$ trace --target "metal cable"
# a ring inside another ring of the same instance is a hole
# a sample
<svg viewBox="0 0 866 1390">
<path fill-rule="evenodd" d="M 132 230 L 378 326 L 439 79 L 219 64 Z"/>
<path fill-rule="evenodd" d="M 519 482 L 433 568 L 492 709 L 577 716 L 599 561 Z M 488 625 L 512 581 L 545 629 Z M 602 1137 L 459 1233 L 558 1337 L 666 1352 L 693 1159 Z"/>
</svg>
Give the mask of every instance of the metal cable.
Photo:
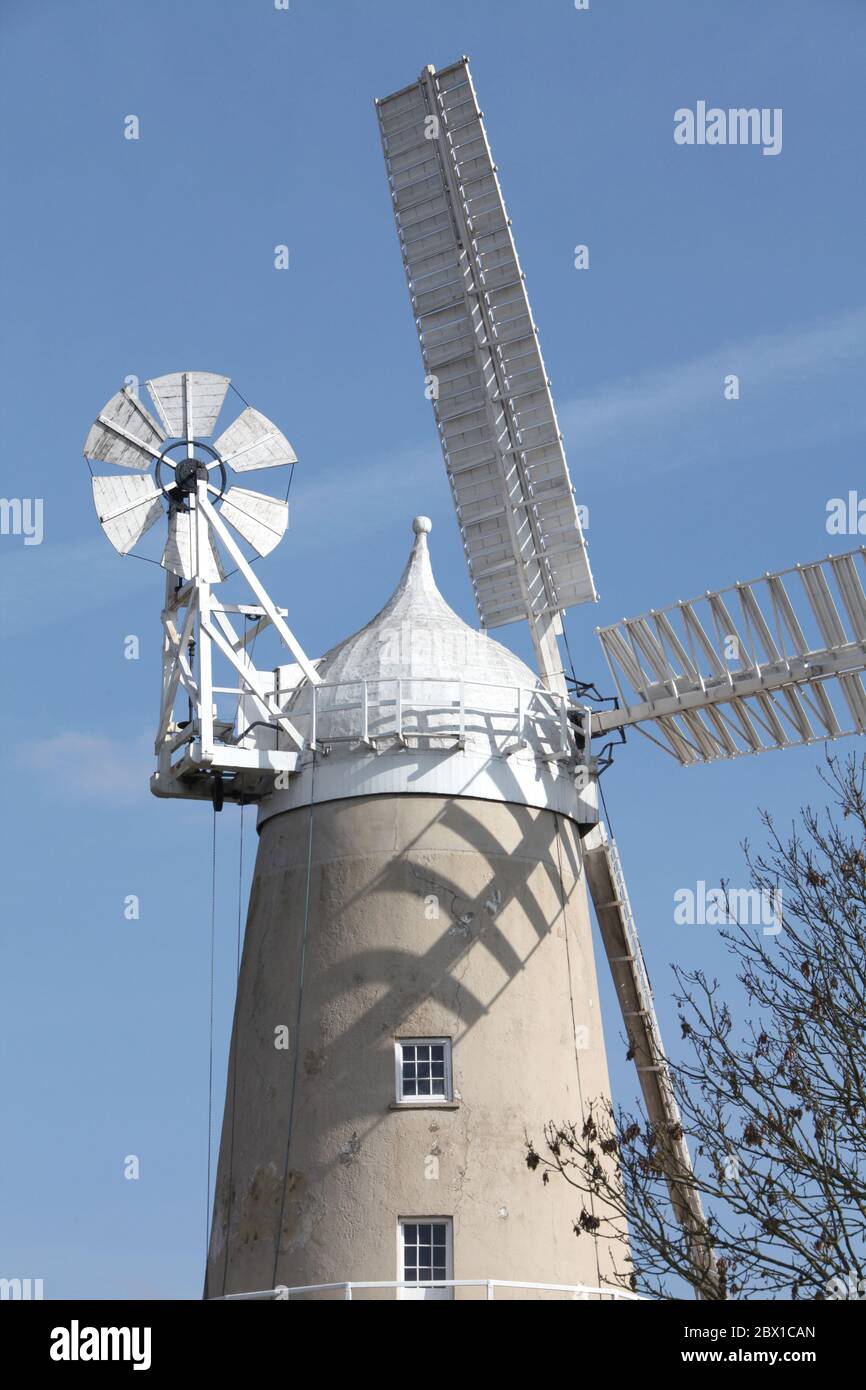
<svg viewBox="0 0 866 1390">
<path fill-rule="evenodd" d="M 230 389 L 235 393 L 247 408 L 251 408 L 249 403 L 230 379 L 229 384 Z"/>
<path fill-rule="evenodd" d="M 287 504 L 291 488 L 296 464 L 293 463 L 288 465 L 290 470 L 289 479 L 284 500 Z M 260 560 L 267 557 L 260 555 L 256 555 L 247 561 L 252 569 Z M 240 571 L 237 566 L 225 574 L 224 580 L 228 580 Z"/>
<path fill-rule="evenodd" d="M 601 779 L 597 778 L 597 783 L 599 790 L 602 806 L 606 822 L 610 830 L 611 839 L 615 839 L 612 823 L 606 804 Z"/>
<path fill-rule="evenodd" d="M 572 678 L 573 682 L 577 685 L 577 680 L 573 661 L 570 650 L 564 616 L 562 622 L 562 628 L 563 638 Z"/>
</svg>

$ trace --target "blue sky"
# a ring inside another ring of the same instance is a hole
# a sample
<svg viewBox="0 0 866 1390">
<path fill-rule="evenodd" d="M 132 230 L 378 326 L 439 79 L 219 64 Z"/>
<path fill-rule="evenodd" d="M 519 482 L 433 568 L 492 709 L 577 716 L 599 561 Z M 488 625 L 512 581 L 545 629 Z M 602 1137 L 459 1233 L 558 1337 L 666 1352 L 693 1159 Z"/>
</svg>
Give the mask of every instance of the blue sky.
<svg viewBox="0 0 866 1390">
<path fill-rule="evenodd" d="M 43 545 L 0 536 L 0 613 L 4 658 L 3 1054 L 2 1275 L 44 1278 L 46 1296 L 199 1297 L 205 1235 L 211 814 L 206 806 L 157 802 L 146 789 L 159 686 L 160 573 L 112 552 L 94 519 L 81 446 L 92 417 L 128 373 L 144 378 L 187 367 L 228 373 L 250 401 L 282 425 L 298 452 L 289 536 L 260 571 L 312 656 L 364 623 L 389 595 L 406 557 L 413 514 L 431 515 L 433 564 L 444 596 L 470 622 L 474 611 L 423 380 L 382 165 L 373 100 L 413 81 L 422 67 L 469 54 L 557 401 L 578 497 L 590 510 L 588 537 L 601 603 L 569 613 L 568 632 L 578 674 L 604 680 L 594 626 L 848 546 L 825 532 L 826 500 L 860 487 L 866 406 L 866 292 L 862 268 L 865 9 L 857 0 L 595 1 L 582 13 L 568 0 L 412 3 L 293 0 L 287 13 L 265 0 L 4 2 L 0 14 L 0 174 L 11 195 L 2 233 L 3 495 L 44 498 Z M 673 892 L 698 880 L 743 882 L 741 843 L 766 805 L 785 823 L 815 793 L 820 750 L 799 750 L 687 771 L 633 737 L 604 782 L 666 1031 L 675 1047 L 668 961 L 728 974 L 714 928 L 673 926 Z M 214 1136 L 218 1135 L 237 932 L 238 812 L 219 817 Z M 701 99 L 720 106 L 782 107 L 783 151 L 676 146 L 672 113 Z M 614 1022 L 608 1033 L 613 1088 L 626 1101 L 634 1084 Z M 723 400 L 723 377 L 741 376 L 741 400 Z M 140 1156 L 141 1180 L 124 1181 L 123 1157 Z M 574 271 L 575 244 L 590 245 L 591 269 Z M 125 635 L 140 636 L 140 661 L 123 660 Z M 289 245 L 291 270 L 274 270 L 273 247 Z M 124 921 L 123 899 L 140 895 L 140 921 Z M 126 115 L 140 117 L 140 140 L 122 138 Z M 498 633 L 528 656 L 526 639 L 511 629 Z M 245 819 L 247 866 L 255 844 L 251 813 Z"/>
</svg>

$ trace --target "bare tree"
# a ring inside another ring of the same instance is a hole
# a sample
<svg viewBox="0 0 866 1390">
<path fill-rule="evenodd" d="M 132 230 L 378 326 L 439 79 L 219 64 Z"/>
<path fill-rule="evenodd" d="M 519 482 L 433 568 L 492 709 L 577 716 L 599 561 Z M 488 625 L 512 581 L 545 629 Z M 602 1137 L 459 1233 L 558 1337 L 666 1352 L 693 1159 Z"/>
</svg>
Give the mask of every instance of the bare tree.
<svg viewBox="0 0 866 1390">
<path fill-rule="evenodd" d="M 694 1164 L 693 1185 L 703 1205 L 715 1262 L 694 1258 L 694 1231 L 686 1238 L 671 1207 L 663 1159 L 673 1136 L 606 1102 L 593 1102 L 578 1122 L 548 1124 L 538 1147 L 527 1139 L 527 1165 L 545 1181 L 565 1179 L 584 1197 L 573 1222 L 576 1235 L 590 1230 L 612 1241 L 621 1286 L 663 1297 L 681 1297 L 691 1289 L 704 1298 L 821 1298 L 864 1295 L 866 1266 L 866 761 L 851 755 L 843 764 L 831 756 L 820 775 L 833 797 L 821 813 L 806 807 L 784 837 L 766 811 L 761 814 L 767 845 L 756 855 L 744 845 L 752 886 L 782 909 L 777 930 L 747 925 L 730 909 L 722 934 L 733 957 L 742 990 L 736 1020 L 715 979 L 674 966 L 675 993 L 688 1060 L 670 1064 L 671 1081 Z"/>
</svg>

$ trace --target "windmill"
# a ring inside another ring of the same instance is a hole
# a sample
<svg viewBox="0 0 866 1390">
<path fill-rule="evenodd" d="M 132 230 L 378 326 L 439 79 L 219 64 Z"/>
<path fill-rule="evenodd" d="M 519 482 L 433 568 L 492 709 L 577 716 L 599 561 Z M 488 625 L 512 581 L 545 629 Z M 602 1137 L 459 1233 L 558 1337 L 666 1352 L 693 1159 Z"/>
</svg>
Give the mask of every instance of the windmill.
<svg viewBox="0 0 866 1390">
<path fill-rule="evenodd" d="M 165 519 L 166 528 L 159 562 L 166 571 L 162 695 L 155 749 L 160 764 L 151 782 L 155 795 L 237 800 L 254 795 L 277 774 L 294 770 L 303 739 L 287 718 L 275 718 L 274 692 L 244 653 L 263 628 L 271 624 L 294 659 L 294 675 L 316 683 L 318 675 L 245 556 L 243 542 L 256 559 L 269 554 L 284 535 L 288 522 L 288 499 L 229 483 L 230 472 L 241 476 L 293 466 L 298 460 L 286 437 L 262 414 L 248 405 L 216 439 L 214 433 L 230 384 L 228 377 L 206 372 L 176 372 L 146 382 L 158 418 L 154 418 L 131 387 L 125 387 L 108 400 L 91 427 L 84 444 L 85 460 L 124 471 L 92 476 L 93 499 L 103 532 L 120 555 L 139 554 L 153 529 Z M 212 586 L 225 578 L 230 565 L 238 571 L 256 602 L 225 605 L 213 596 Z M 239 687 L 213 687 L 214 657 L 223 657 Z M 216 696 L 236 693 L 233 720 L 218 719 Z M 263 721 L 273 731 L 270 741 L 251 737 Z M 231 619 L 253 624 L 239 635 Z M 185 715 L 175 707 L 186 699 Z"/>
<path fill-rule="evenodd" d="M 598 782 L 607 743 L 632 727 L 686 765 L 866 730 L 866 605 L 862 549 L 597 630 L 616 692 L 613 707 L 566 677 L 558 645 L 564 609 L 597 599 L 544 361 L 466 58 L 376 102 L 393 206 L 428 386 L 483 631 L 471 630 L 438 594 L 427 551 L 428 519 L 415 517 L 413 552 L 395 592 L 369 624 L 311 661 L 253 568 L 287 530 L 287 500 L 229 482 L 230 475 L 293 466 L 296 455 L 278 428 L 249 406 L 217 435 L 228 378 L 183 371 L 148 382 L 155 416 L 127 388 L 111 398 L 86 437 L 85 458 L 117 471 L 92 479 L 97 515 L 115 550 L 136 555 L 153 545 L 166 572 L 161 693 L 151 788 L 157 796 L 257 804 L 259 838 L 234 1021 L 205 1289 L 211 1297 L 493 1296 L 619 1297 L 606 1252 L 592 1236 L 575 1257 L 567 1193 L 548 1192 L 543 1215 L 513 1168 L 524 1127 L 609 1090 L 586 897 L 592 898 L 647 1111 L 658 1131 L 672 1200 L 697 1265 L 713 1267 L 618 851 L 598 815 Z M 538 675 L 487 633 L 515 620 L 528 623 Z M 270 664 L 256 664 L 258 638 L 272 643 Z M 237 602 L 224 598 L 230 581 L 244 590 Z M 582 1283 L 567 1282 L 578 1258 Z"/>
</svg>

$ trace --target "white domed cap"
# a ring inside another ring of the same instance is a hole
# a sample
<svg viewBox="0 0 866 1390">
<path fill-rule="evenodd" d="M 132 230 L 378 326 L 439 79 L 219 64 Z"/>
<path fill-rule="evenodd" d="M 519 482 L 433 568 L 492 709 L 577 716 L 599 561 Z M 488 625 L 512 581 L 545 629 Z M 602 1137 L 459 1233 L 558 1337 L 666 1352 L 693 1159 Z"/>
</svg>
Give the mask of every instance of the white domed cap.
<svg viewBox="0 0 866 1390">
<path fill-rule="evenodd" d="M 316 695 L 316 741 L 344 746 L 362 738 L 364 690 L 367 698 L 367 736 L 372 739 L 396 735 L 399 703 L 402 735 L 416 739 L 444 739 L 458 725 L 461 700 L 465 709 L 465 743 L 481 752 L 499 752 L 516 744 L 519 711 L 529 709 L 528 693 L 539 689 L 537 676 L 517 655 L 482 631 L 470 627 L 448 605 L 437 588 L 429 558 L 427 539 L 432 524 L 426 516 L 413 519 L 414 547 L 396 590 L 378 614 L 364 627 L 327 652 L 317 667 L 322 683 Z M 311 730 L 312 690 L 306 681 L 298 689 L 287 711 L 304 733 Z M 528 756 L 550 752 L 540 734 L 537 747 L 531 719 L 522 733 Z"/>
<path fill-rule="evenodd" d="M 414 545 L 400 582 L 388 602 L 367 625 L 329 651 L 317 664 L 320 686 L 303 681 L 281 707 L 307 742 L 295 777 L 261 801 L 258 822 L 323 801 L 403 794 L 502 802 L 558 811 L 579 821 L 597 817 L 593 793 L 577 792 L 566 740 L 566 705 L 540 685 L 533 671 L 506 647 L 463 621 L 444 600 L 435 583 L 428 553 L 429 518 L 413 519 Z"/>
<path fill-rule="evenodd" d="M 414 680 L 425 677 L 452 677 L 496 684 L 535 686 L 538 679 L 515 654 L 482 632 L 470 627 L 450 608 L 439 591 L 431 569 L 427 540 L 432 524 L 426 516 L 413 519 L 414 546 L 398 586 L 386 604 L 366 626 L 327 652 L 317 670 L 325 683 L 352 681 Z"/>
</svg>

